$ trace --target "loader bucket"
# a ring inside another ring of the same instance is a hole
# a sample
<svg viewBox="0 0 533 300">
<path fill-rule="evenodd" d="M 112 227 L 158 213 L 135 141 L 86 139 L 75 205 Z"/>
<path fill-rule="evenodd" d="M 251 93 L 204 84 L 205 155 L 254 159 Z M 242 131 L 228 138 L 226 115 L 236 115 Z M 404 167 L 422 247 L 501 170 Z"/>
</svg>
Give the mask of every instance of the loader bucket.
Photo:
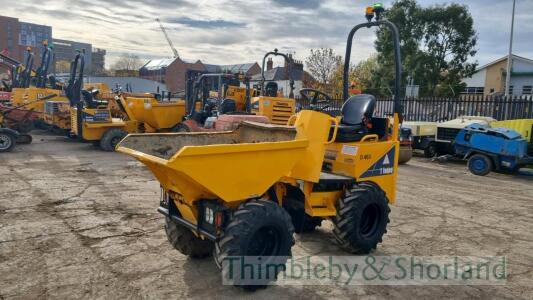
<svg viewBox="0 0 533 300">
<path fill-rule="evenodd" d="M 174 102 L 159 102 L 154 98 L 127 97 L 126 101 L 132 113 L 135 120 L 148 124 L 151 127 L 155 129 L 169 129 L 180 123 L 185 115 L 185 101 L 182 100 Z"/>
<path fill-rule="evenodd" d="M 165 190 L 173 191 L 182 195 L 185 201 L 189 204 L 198 199 L 221 199 L 227 202 L 239 201 L 261 196 L 276 182 L 282 177 L 288 174 L 293 167 L 302 157 L 308 145 L 308 139 L 297 139 L 296 129 L 290 127 L 246 122 L 232 132 L 196 133 L 129 134 L 117 147 L 117 151 L 133 156 L 146 165 L 154 174 Z"/>
</svg>

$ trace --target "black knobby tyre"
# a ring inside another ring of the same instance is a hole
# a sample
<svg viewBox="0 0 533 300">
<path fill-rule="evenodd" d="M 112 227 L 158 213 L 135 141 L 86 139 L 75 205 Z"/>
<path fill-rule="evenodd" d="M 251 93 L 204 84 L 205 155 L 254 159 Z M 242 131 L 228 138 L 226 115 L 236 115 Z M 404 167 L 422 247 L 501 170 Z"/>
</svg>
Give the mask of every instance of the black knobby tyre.
<svg viewBox="0 0 533 300">
<path fill-rule="evenodd" d="M 251 290 L 266 286 L 270 282 L 275 281 L 278 275 L 283 269 L 286 262 L 292 255 L 291 249 L 295 242 L 294 237 L 294 229 L 290 217 L 286 211 L 275 202 L 261 199 L 254 199 L 240 205 L 233 215 L 231 220 L 215 244 L 215 262 L 222 271 L 224 278 L 236 286 Z M 241 274 L 240 264 L 234 268 L 229 266 L 234 259 L 241 259 L 240 262 L 250 263 L 254 265 L 252 279 L 250 273 Z M 251 256 L 258 260 L 247 261 Z"/>
<path fill-rule="evenodd" d="M 16 144 L 31 144 L 33 140 L 32 136 L 28 134 L 21 134 L 17 137 L 16 142 Z"/>
<path fill-rule="evenodd" d="M 176 125 L 170 130 L 173 132 L 191 132 L 191 129 L 186 125 L 182 123 L 180 123 Z"/>
<path fill-rule="evenodd" d="M 371 183 L 360 183 L 346 190 L 344 196 L 338 200 L 336 205 L 337 215 L 333 218 L 334 228 L 333 232 L 336 240 L 341 248 L 346 251 L 353 254 L 367 254 L 376 248 L 378 244 L 382 242 L 383 235 L 387 232 L 387 225 L 389 222 L 389 216 L 390 210 L 386 196 L 383 190 L 377 186 Z"/>
<path fill-rule="evenodd" d="M 165 225 L 165 230 L 168 240 L 173 247 L 181 253 L 190 257 L 199 259 L 207 257 L 211 255 L 213 251 L 214 247 L 214 243 L 211 241 L 202 239 L 193 234 L 190 230 L 181 225 L 177 224 L 167 217 Z"/>
<path fill-rule="evenodd" d="M 430 142 L 426 148 L 424 150 L 424 156 L 428 158 L 432 158 L 438 155 L 438 153 L 437 146 L 435 142 Z"/>
<path fill-rule="evenodd" d="M 9 133 L 5 132 L 0 132 L 0 153 L 3 152 L 8 152 L 12 151 L 16 144 L 16 137 Z"/>
<path fill-rule="evenodd" d="M 303 200 L 288 198 L 284 200 L 283 206 L 291 217 L 292 222 L 295 232 L 299 234 L 302 233 L 307 233 L 315 231 L 316 228 L 320 226 L 323 220 L 322 218 L 312 217 L 305 213 L 305 206 Z"/>
<path fill-rule="evenodd" d="M 101 149 L 108 152 L 112 152 L 116 150 L 115 149 L 116 145 L 128 134 L 125 130 L 118 128 L 111 128 L 106 131 L 103 135 L 100 141 L 100 145 Z"/>
<path fill-rule="evenodd" d="M 30 120 L 23 120 L 15 126 L 15 129 L 20 133 L 28 133 L 35 129 L 34 122 Z"/>
</svg>

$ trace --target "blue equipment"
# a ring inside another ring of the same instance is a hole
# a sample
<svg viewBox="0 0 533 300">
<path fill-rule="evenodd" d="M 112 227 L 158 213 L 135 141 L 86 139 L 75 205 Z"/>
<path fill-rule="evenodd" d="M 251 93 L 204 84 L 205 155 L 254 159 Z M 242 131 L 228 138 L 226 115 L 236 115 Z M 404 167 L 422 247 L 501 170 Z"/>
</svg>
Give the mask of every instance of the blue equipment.
<svg viewBox="0 0 533 300">
<path fill-rule="evenodd" d="M 492 171 L 506 171 L 517 172 L 520 168 L 533 163 L 533 157 L 527 155 L 528 142 L 517 132 L 513 130 L 502 128 L 491 128 L 487 126 L 479 124 L 473 124 L 461 130 L 455 139 L 454 144 L 456 155 L 468 160 L 468 168 L 473 174 L 482 176 L 486 175 Z"/>
</svg>

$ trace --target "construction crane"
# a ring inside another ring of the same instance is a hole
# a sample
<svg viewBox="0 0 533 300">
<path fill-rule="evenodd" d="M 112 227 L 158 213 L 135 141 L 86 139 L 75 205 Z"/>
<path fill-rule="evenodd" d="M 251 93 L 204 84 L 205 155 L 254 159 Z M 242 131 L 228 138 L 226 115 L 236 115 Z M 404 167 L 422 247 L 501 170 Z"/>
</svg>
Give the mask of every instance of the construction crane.
<svg viewBox="0 0 533 300">
<path fill-rule="evenodd" d="M 154 19 L 159 23 L 161 29 L 168 43 L 171 48 L 174 55 L 174 58 L 179 58 L 179 55 L 167 33 L 159 18 Z"/>
</svg>

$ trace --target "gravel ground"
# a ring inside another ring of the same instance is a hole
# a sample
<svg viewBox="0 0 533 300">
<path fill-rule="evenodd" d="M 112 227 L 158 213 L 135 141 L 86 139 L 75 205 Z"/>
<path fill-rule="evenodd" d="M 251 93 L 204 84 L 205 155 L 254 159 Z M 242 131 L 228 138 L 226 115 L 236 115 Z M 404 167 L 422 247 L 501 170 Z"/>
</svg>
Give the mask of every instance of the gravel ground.
<svg viewBox="0 0 533 300">
<path fill-rule="evenodd" d="M 18 146 L 14 153 L 0 154 L 0 299 L 59 298 L 64 299 L 193 298 L 310 299 L 398 298 L 402 299 L 425 298 L 533 298 L 533 232 L 530 227 L 533 214 L 533 177 L 497 174 L 481 177 L 472 176 L 461 163 L 436 164 L 423 158 L 416 158 L 400 169 L 397 204 L 393 205 L 388 233 L 375 255 L 464 256 L 507 256 L 508 277 L 506 285 L 490 286 L 275 286 L 252 293 L 221 284 L 220 275 L 211 259 L 192 260 L 180 254 L 168 244 L 163 228 L 163 217 L 155 211 L 159 201 L 159 185 L 142 165 L 124 155 L 98 151 L 89 144 L 81 144 L 59 137 L 36 135 L 34 144 Z M 344 255 L 333 242 L 330 224 L 326 222 L 317 232 L 299 236 L 292 252 L 296 255 Z"/>
</svg>

